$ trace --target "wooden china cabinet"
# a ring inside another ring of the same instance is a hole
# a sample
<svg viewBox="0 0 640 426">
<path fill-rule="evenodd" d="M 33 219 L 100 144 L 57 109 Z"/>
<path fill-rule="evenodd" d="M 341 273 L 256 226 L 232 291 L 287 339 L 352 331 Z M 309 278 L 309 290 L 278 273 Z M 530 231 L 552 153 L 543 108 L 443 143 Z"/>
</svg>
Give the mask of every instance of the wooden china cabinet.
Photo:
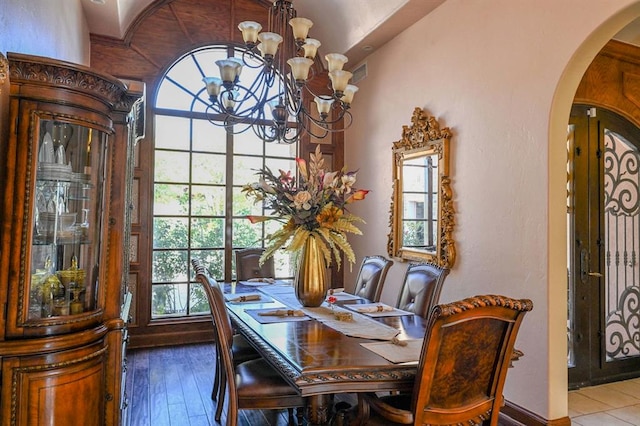
<svg viewBox="0 0 640 426">
<path fill-rule="evenodd" d="M 124 386 L 127 307 L 130 296 L 127 290 L 131 159 L 136 138 L 143 85 L 119 80 L 82 66 L 40 57 L 9 53 L 6 58 L 0 57 L 0 196 L 2 221 L 0 255 L 0 415 L 2 425 L 119 425 L 126 411 Z"/>
</svg>

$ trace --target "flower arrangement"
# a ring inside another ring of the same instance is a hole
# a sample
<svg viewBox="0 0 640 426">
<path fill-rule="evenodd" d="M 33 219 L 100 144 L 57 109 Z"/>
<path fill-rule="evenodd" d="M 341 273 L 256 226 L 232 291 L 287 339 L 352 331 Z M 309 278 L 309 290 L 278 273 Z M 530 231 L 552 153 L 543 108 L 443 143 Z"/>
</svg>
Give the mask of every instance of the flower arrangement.
<svg viewBox="0 0 640 426">
<path fill-rule="evenodd" d="M 298 183 L 291 172 L 280 170 L 277 175 L 266 167 L 257 171 L 258 182 L 245 185 L 242 191 L 256 203 L 263 202 L 266 208 L 274 212 L 274 216 L 248 216 L 249 220 L 254 223 L 270 220 L 276 220 L 283 223 L 282 229 L 266 236 L 267 245 L 260 261 L 263 262 L 274 254 L 276 250 L 283 248 L 292 252 L 299 252 L 307 239 L 311 236 L 316 236 L 327 265 L 331 264 L 332 257 L 334 257 L 339 269 L 341 260 L 340 252 L 344 252 L 348 262 L 355 263 L 355 256 L 346 236 L 349 233 L 361 235 L 361 231 L 354 223 L 358 222 L 365 223 L 361 218 L 348 212 L 346 206 L 354 201 L 363 200 L 369 191 L 355 188 L 356 172 L 335 171 L 331 172 L 324 169 L 324 161 L 318 145 L 314 153 L 310 153 L 310 160 L 308 164 L 304 159 L 296 158 L 300 178 Z"/>
</svg>

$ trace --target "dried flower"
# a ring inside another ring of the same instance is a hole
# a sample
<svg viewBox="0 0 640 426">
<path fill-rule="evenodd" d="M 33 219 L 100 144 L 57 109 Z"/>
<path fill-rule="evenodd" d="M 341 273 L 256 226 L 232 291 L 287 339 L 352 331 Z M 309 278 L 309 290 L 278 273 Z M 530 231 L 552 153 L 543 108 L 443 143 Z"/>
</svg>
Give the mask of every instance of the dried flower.
<svg viewBox="0 0 640 426">
<path fill-rule="evenodd" d="M 329 266 L 334 257 L 339 269 L 342 251 L 345 255 L 348 262 L 355 263 L 355 255 L 346 237 L 346 233 L 361 234 L 360 230 L 353 223 L 358 222 L 365 223 L 361 218 L 350 213 L 346 209 L 347 204 L 364 199 L 369 191 L 354 188 L 357 172 L 329 171 L 324 170 L 324 163 L 319 144 L 311 155 L 309 163 L 300 158 L 296 159 L 300 179 L 298 183 L 290 171 L 279 170 L 277 175 L 266 167 L 257 171 L 258 182 L 245 185 L 242 191 L 256 203 L 263 202 L 266 209 L 273 210 L 274 216 L 248 216 L 249 220 L 254 223 L 270 220 L 279 220 L 285 225 L 279 230 L 266 236 L 267 246 L 261 258 L 262 263 L 274 254 L 276 250 L 283 248 L 296 253 L 303 247 L 306 240 L 311 234 L 317 237 L 323 254 Z"/>
</svg>

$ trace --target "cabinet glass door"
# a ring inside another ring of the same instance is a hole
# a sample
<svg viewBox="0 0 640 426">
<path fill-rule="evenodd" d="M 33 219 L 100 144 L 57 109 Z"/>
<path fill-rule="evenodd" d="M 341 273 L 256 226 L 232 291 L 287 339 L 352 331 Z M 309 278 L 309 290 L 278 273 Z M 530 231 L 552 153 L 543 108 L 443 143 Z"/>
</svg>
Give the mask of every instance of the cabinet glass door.
<svg viewBox="0 0 640 426">
<path fill-rule="evenodd" d="M 33 236 L 31 253 L 28 319 L 33 320 L 58 316 L 75 315 L 94 310 L 97 306 L 97 291 L 99 276 L 99 259 L 103 220 L 106 136 L 103 132 L 77 124 L 55 120 L 40 120 L 38 127 L 37 157 L 33 160 L 37 167 L 34 193 Z"/>
</svg>

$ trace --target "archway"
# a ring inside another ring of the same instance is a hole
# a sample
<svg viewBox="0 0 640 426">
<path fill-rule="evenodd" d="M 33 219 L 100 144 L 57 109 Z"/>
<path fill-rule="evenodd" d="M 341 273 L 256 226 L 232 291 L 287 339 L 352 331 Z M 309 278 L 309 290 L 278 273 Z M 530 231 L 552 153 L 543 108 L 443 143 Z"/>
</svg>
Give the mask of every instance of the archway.
<svg viewBox="0 0 640 426">
<path fill-rule="evenodd" d="M 549 300 L 566 301 L 567 265 L 566 170 L 567 153 L 566 148 L 566 131 L 570 110 L 577 87 L 591 61 L 612 37 L 640 15 L 640 2 L 635 2 L 613 15 L 605 21 L 580 45 L 567 65 L 562 76 L 557 85 L 550 113 L 548 149 L 548 201 L 549 223 L 548 233 L 549 251 L 549 275 L 548 296 Z M 549 376 L 556 380 L 550 388 L 549 418 L 558 418 L 566 411 L 567 375 L 566 321 L 567 317 L 566 304 L 554 303 L 549 305 L 550 341 L 549 351 L 550 367 Z"/>
</svg>

